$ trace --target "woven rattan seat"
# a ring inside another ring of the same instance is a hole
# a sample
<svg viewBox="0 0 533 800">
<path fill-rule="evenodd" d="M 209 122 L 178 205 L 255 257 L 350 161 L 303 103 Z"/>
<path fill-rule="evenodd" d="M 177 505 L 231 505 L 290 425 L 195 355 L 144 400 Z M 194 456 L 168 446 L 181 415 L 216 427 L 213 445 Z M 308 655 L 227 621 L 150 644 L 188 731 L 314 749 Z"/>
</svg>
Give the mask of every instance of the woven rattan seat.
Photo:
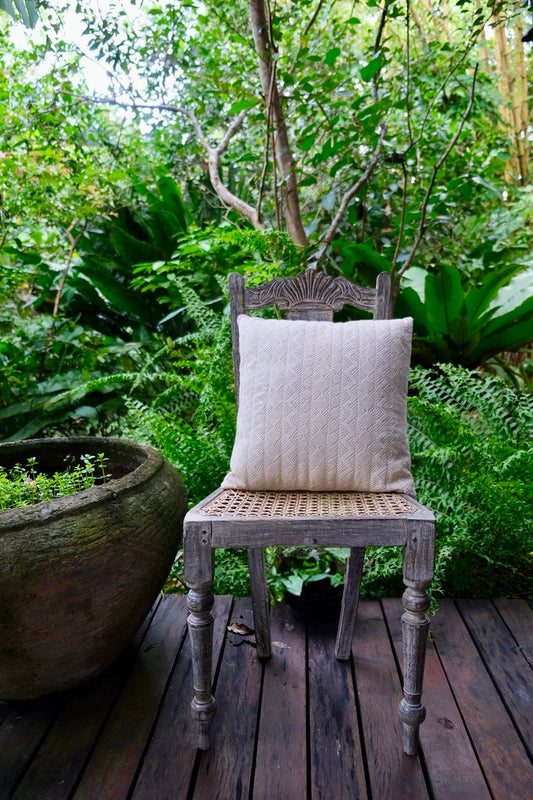
<svg viewBox="0 0 533 800">
<path fill-rule="evenodd" d="M 211 516 L 256 517 L 274 517 L 391 516 L 401 515 L 416 512 L 416 506 L 404 497 L 393 493 L 345 492 L 295 492 L 243 491 L 226 489 L 202 506 L 202 511 Z"/>
<path fill-rule="evenodd" d="M 279 443 L 278 432 L 285 430 L 290 438 L 303 417 L 295 417 L 293 400 L 297 398 L 303 408 L 313 410 L 302 440 L 313 445 L 312 463 L 303 469 L 301 460 L 291 454 L 289 463 L 308 476 L 322 454 L 322 440 L 312 436 L 313 422 L 330 422 L 329 404 L 323 416 L 310 405 L 305 391 L 310 384 L 316 390 L 315 368 L 322 341 L 305 337 L 312 369 L 302 391 L 285 392 L 286 381 L 277 368 L 272 381 L 282 385 L 282 395 L 290 396 L 292 405 L 259 446 L 250 445 L 244 460 L 246 468 L 252 463 L 254 453 L 263 453 L 265 441 L 277 447 L 272 476 L 249 482 L 238 478 L 225 484 L 187 513 L 184 524 L 184 576 L 189 589 L 188 602 L 194 690 L 191 712 L 197 724 L 198 748 L 208 750 L 216 704 L 212 694 L 213 592 L 214 548 L 247 548 L 248 554 L 257 658 L 265 659 L 271 656 L 269 609 L 263 548 L 271 546 L 307 547 L 334 546 L 350 548 L 335 650 L 337 659 L 350 659 L 366 546 L 395 546 L 403 548 L 404 612 L 402 619 L 404 693 L 398 710 L 403 724 L 403 746 L 405 754 L 417 753 L 419 726 L 426 714 L 421 699 L 426 640 L 429 626 L 427 589 L 433 576 L 435 522 L 432 513 L 413 498 L 412 478 L 407 485 L 346 480 L 294 482 L 280 478 L 279 456 L 289 451 Z M 372 312 L 375 321 L 389 318 L 390 275 L 380 274 L 375 289 L 357 286 L 344 278 L 333 278 L 308 269 L 297 277 L 281 278 L 247 289 L 241 275 L 230 275 L 230 304 L 232 323 L 234 373 L 240 420 L 248 400 L 256 404 L 258 384 L 240 382 L 246 371 L 240 369 L 244 353 L 258 353 L 257 336 L 247 339 L 247 347 L 239 348 L 239 316 L 272 305 L 285 312 L 287 320 L 298 320 L 298 326 L 280 322 L 292 350 L 295 329 L 310 328 L 301 322 L 333 322 L 333 312 L 348 304 Z M 385 437 L 371 425 L 376 418 L 374 400 L 364 414 L 363 392 L 347 381 L 341 409 L 357 406 L 357 423 L 364 431 L 369 463 L 375 463 L 385 474 L 395 462 L 389 438 L 383 450 L 378 447 Z M 344 468 L 352 469 L 361 451 L 361 438 L 343 462 L 346 450 L 334 445 L 326 460 L 325 477 L 330 475 L 329 465 L 342 463 Z M 367 380 L 371 383 L 379 366 L 391 363 L 380 348 L 380 362 L 371 361 L 366 347 L 364 364 L 372 364 Z M 355 362 L 343 348 L 332 378 L 344 380 L 344 366 Z M 382 380 L 380 400 L 388 390 L 387 402 L 401 395 Z M 366 323 L 375 338 L 390 325 Z M 279 399 L 269 380 L 260 382 L 267 396 Z M 245 441 L 250 442 L 259 425 L 245 425 Z M 356 428 L 350 422 L 343 428 L 346 439 Z M 401 359 L 407 379 L 408 353 Z M 276 363 L 266 359 L 264 347 L 259 353 L 263 363 Z M 249 327 L 252 321 L 241 318 L 240 327 Z M 330 363 L 329 350 L 319 363 Z M 388 428 L 398 435 L 398 424 Z M 343 491 L 352 487 L 367 491 Z M 265 491 L 275 485 L 280 491 Z M 301 491 L 313 487 L 322 491 Z"/>
</svg>

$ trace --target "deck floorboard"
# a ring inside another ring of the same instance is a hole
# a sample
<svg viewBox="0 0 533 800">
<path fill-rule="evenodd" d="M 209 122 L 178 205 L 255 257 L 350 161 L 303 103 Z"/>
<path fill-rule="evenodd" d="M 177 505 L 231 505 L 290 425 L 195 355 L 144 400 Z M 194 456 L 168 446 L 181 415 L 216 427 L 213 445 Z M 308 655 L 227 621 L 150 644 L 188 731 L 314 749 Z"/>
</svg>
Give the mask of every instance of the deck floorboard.
<svg viewBox="0 0 533 800">
<path fill-rule="evenodd" d="M 427 717 L 421 729 L 420 756 L 403 756 L 397 706 L 401 693 L 401 600 L 361 601 L 351 660 L 341 663 L 334 658 L 335 622 L 305 621 L 284 604 L 272 610 L 273 656 L 267 663 L 257 660 L 253 633 L 244 636 L 227 629 L 232 621 L 254 626 L 249 598 L 216 597 L 213 663 L 218 706 L 211 752 L 198 754 L 190 712 L 192 678 L 184 596 L 160 597 L 134 641 L 112 667 L 83 687 L 50 697 L 0 704 L 0 800 L 345 800 L 445 800 L 524 800 L 533 786 L 533 604 L 522 600 L 443 600 L 432 622 L 424 686 Z"/>
</svg>

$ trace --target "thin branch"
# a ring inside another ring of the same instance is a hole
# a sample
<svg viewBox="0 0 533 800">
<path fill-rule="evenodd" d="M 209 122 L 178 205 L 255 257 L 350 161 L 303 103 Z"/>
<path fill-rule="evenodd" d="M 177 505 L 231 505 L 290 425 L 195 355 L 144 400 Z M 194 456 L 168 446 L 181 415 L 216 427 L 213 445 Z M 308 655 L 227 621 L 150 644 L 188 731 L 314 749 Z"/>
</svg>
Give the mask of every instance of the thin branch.
<svg viewBox="0 0 533 800">
<path fill-rule="evenodd" d="M 413 140 L 413 135 L 411 119 L 410 96 L 411 78 L 410 63 L 410 0 L 407 0 L 406 5 L 406 93 L 405 97 L 407 122 L 409 141 L 409 147 L 411 147 Z"/>
<path fill-rule="evenodd" d="M 454 64 L 436 91 L 426 110 L 418 136 L 412 141 L 404 153 L 406 155 L 413 146 L 422 140 L 426 123 L 437 100 L 443 91 L 447 84 L 464 61 L 475 45 L 476 41 L 471 41 L 455 65 Z"/>
<path fill-rule="evenodd" d="M 319 1 L 315 10 L 308 22 L 300 39 L 304 39 L 308 34 L 310 30 L 314 24 L 320 12 L 322 7 L 324 4 L 325 0 L 319 0 Z"/>
<path fill-rule="evenodd" d="M 378 28 L 374 45 L 374 57 L 376 57 L 379 51 L 384 30 L 386 23 L 388 11 L 388 2 L 385 0 L 383 8 L 381 13 L 379 26 Z M 378 79 L 381 71 L 381 67 L 374 75 L 372 78 L 372 93 L 373 99 L 376 103 L 378 99 L 378 85 L 377 87 Z"/>
<path fill-rule="evenodd" d="M 258 197 L 256 205 L 256 210 L 259 221 L 262 215 L 261 213 L 262 201 L 269 161 L 269 152 L 271 139 L 272 117 L 272 92 L 274 84 L 274 75 L 270 84 L 269 95 L 267 99 L 266 110 L 266 131 L 262 172 L 260 177 L 259 186 Z M 273 153 L 272 157 L 275 171 L 275 162 L 274 143 L 272 140 L 272 145 Z M 271 70 L 275 70 L 276 66 L 276 62 L 272 62 Z"/>
<path fill-rule="evenodd" d="M 416 236 L 410 252 L 406 260 L 397 274 L 396 281 L 397 286 L 402 276 L 412 264 L 417 251 L 425 231 L 426 223 L 427 211 L 432 192 L 439 170 L 456 144 L 463 130 L 474 103 L 476 79 L 477 79 L 478 65 L 476 65 L 473 78 L 470 94 L 469 101 L 460 121 L 458 128 L 444 151 L 434 166 L 432 172 L 430 180 L 422 203 L 421 214 Z"/>
<path fill-rule="evenodd" d="M 391 272 L 394 273 L 401 248 L 405 226 L 407 210 L 407 187 L 408 183 L 406 166 L 403 160 L 401 164 L 403 176 L 403 187 L 402 204 L 399 230 L 394 255 L 391 264 Z"/>
<path fill-rule="evenodd" d="M 325 0 L 319 0 L 316 8 L 305 27 L 300 37 L 300 45 L 296 54 L 295 58 L 289 71 L 290 75 L 294 74 L 296 68 L 296 64 L 301 53 L 304 47 L 304 42 L 314 24 L 315 23 L 324 4 Z"/>
<path fill-rule="evenodd" d="M 83 235 L 85 228 L 85 224 L 78 236 L 74 237 L 72 233 L 73 230 L 78 223 L 78 219 L 74 219 L 66 230 L 66 232 L 69 242 L 69 250 L 66 262 L 58 289 L 57 289 L 52 316 L 56 317 L 58 313 L 62 295 L 71 266 L 75 250 L 79 242 Z"/>
<path fill-rule="evenodd" d="M 214 15 L 228 27 L 239 38 L 253 51 L 253 47 L 248 37 L 244 36 L 234 25 L 230 23 L 228 16 L 222 4 L 218 3 L 219 4 L 212 3 L 205 0 L 206 5 Z"/>
<path fill-rule="evenodd" d="M 386 124 L 383 122 L 381 126 L 381 132 L 372 157 L 367 167 L 356 183 L 345 193 L 342 199 L 338 210 L 329 228 L 324 236 L 316 258 L 312 259 L 314 269 L 322 263 L 328 248 L 337 230 L 350 202 L 364 184 L 368 181 L 372 174 L 380 159 L 381 151 L 387 128 Z"/>
</svg>

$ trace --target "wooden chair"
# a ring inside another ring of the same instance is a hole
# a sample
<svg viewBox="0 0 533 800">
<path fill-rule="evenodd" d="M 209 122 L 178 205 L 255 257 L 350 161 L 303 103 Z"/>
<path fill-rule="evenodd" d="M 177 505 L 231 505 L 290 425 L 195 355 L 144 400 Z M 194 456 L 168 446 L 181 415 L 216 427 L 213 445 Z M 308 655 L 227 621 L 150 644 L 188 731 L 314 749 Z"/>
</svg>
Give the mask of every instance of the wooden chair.
<svg viewBox="0 0 533 800">
<path fill-rule="evenodd" d="M 198 727 L 198 745 L 200 749 L 209 749 L 211 724 L 215 709 L 211 679 L 214 548 L 247 547 L 248 551 L 257 652 L 260 659 L 270 657 L 269 606 L 265 579 L 264 548 L 268 546 L 341 546 L 350 548 L 335 653 L 338 659 L 348 659 L 351 651 L 365 547 L 390 545 L 403 547 L 403 577 L 406 588 L 403 597 L 403 698 L 398 707 L 403 726 L 403 747 L 406 754 L 417 753 L 419 724 L 426 718 L 421 696 L 426 643 L 429 625 L 427 589 L 433 577 L 434 547 L 434 516 L 410 495 L 394 492 L 270 490 L 260 490 L 219 489 L 187 513 L 184 524 L 184 571 L 188 588 L 188 621 L 192 650 L 194 685 L 192 712 Z M 371 311 L 375 320 L 388 320 L 390 304 L 390 275 L 379 274 L 375 289 L 357 286 L 344 278 L 333 278 L 313 270 L 307 270 L 296 277 L 275 279 L 259 287 L 245 288 L 242 275 L 230 275 L 230 300 L 232 320 L 234 370 L 237 398 L 239 394 L 241 361 L 238 317 L 251 310 L 273 305 L 285 312 L 287 320 L 308 320 L 331 321 L 334 312 L 347 304 Z"/>
</svg>

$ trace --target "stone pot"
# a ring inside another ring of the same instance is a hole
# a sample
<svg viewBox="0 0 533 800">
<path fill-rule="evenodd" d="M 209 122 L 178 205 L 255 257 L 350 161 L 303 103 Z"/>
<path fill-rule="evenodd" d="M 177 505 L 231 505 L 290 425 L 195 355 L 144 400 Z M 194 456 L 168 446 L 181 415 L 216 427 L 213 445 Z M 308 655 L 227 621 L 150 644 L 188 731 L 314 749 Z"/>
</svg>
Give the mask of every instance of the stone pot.
<svg viewBox="0 0 533 800">
<path fill-rule="evenodd" d="M 186 492 L 178 473 L 155 449 L 122 439 L 82 437 L 46 439 L 0 444 L 0 464 L 7 469 L 17 462 L 25 464 L 31 455 L 37 458 L 39 471 L 53 473 L 65 469 L 64 457 L 104 453 L 112 481 L 62 498 L 0 513 L 0 699 L 27 699 L 73 687 L 98 674 L 118 656 L 143 622 L 165 581 L 182 538 L 182 523 L 186 508 Z"/>
</svg>

